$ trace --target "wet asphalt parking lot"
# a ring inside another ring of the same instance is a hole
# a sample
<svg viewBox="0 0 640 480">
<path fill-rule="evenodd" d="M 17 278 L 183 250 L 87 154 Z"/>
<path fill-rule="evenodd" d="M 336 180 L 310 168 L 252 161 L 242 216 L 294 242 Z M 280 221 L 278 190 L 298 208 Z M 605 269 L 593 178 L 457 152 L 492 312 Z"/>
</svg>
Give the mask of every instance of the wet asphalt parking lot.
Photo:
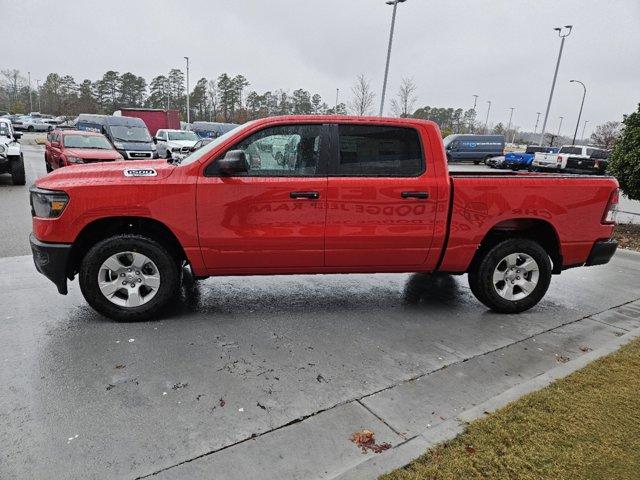
<svg viewBox="0 0 640 480">
<path fill-rule="evenodd" d="M 25 239 L 3 246 L 0 267 L 0 478 L 157 478 L 276 479 L 336 478 L 375 453 L 364 454 L 348 440 L 351 433 L 364 427 L 375 431 L 377 440 L 396 446 L 460 412 L 607 342 L 640 326 L 640 254 L 619 252 L 609 265 L 568 271 L 553 279 L 548 295 L 536 308 L 519 315 L 493 315 L 473 298 L 464 277 L 396 274 L 213 278 L 196 283 L 187 278 L 178 302 L 157 321 L 121 324 L 100 317 L 84 303 L 76 281 L 71 283 L 69 296 L 59 296 L 50 282 L 35 272 Z M 25 225 L 30 223 L 26 187 L 1 187 L 0 196 L 10 191 L 12 218 L 26 214 Z M 39 147 L 26 145 L 28 181 L 45 172 Z M 5 239 L 24 227 L 22 218 L 5 228 Z M 7 211 L 0 220 L 6 225 Z"/>
</svg>

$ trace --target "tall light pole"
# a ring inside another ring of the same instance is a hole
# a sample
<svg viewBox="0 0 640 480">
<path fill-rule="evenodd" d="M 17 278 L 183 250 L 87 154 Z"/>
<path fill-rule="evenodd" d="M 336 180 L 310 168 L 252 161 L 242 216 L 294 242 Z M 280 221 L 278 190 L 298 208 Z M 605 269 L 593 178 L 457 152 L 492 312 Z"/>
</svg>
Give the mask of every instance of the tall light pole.
<svg viewBox="0 0 640 480">
<path fill-rule="evenodd" d="M 541 112 L 537 112 L 537 117 L 534 129 L 534 137 L 536 133 L 538 125 Z"/>
<path fill-rule="evenodd" d="M 38 111 L 41 112 L 42 112 L 41 105 L 41 97 L 40 84 L 40 80 L 36 79 L 37 86 L 38 100 Z"/>
<path fill-rule="evenodd" d="M 572 142 L 572 145 L 575 145 L 576 138 L 581 118 L 581 116 L 586 95 L 586 87 L 583 82 L 582 82 L 578 80 L 570 80 L 570 83 L 579 83 L 583 88 L 583 94 L 578 117 L 574 134 Z"/>
<path fill-rule="evenodd" d="M 28 72 L 28 87 L 29 97 L 30 107 L 30 111 L 33 111 L 32 91 L 31 86 L 31 79 L 30 72 Z"/>
<path fill-rule="evenodd" d="M 582 140 L 584 140 L 585 136 L 584 138 L 586 126 L 589 121 L 590 120 L 585 120 L 583 125 L 582 134 Z"/>
<path fill-rule="evenodd" d="M 185 56 L 184 58 L 186 61 L 186 97 L 187 119 L 187 124 L 190 124 L 190 115 L 189 94 L 189 57 Z"/>
<path fill-rule="evenodd" d="M 338 106 L 339 92 L 339 88 L 336 88 L 336 94 L 335 109 L 334 114 L 337 115 L 338 113 Z"/>
<path fill-rule="evenodd" d="M 485 133 L 488 133 L 488 123 L 489 115 L 491 107 L 491 100 L 487 101 L 488 107 L 485 122 L 485 128 L 484 126 Z"/>
<path fill-rule="evenodd" d="M 470 120 L 470 132 L 473 133 L 474 128 L 474 122 L 476 114 L 476 106 L 479 95 L 475 94 L 471 96 L 475 97 L 474 98 L 474 102 L 472 110 L 473 112 L 473 116 Z"/>
<path fill-rule="evenodd" d="M 398 3 L 403 3 L 407 0 L 390 0 L 385 3 L 388 5 L 393 5 L 393 11 L 390 32 L 386 62 L 382 93 L 381 98 L 381 103 L 380 107 L 379 116 L 383 115 L 384 106 L 388 75 L 393 38 L 395 23 L 397 9 Z"/>
<path fill-rule="evenodd" d="M 565 117 L 561 116 L 559 118 L 560 120 L 557 135 L 558 139 L 560 137 L 560 133 L 563 120 L 563 118 Z"/>
<path fill-rule="evenodd" d="M 553 29 L 558 32 L 559 37 L 561 38 L 561 42 L 553 79 L 549 97 L 542 128 L 539 141 L 539 146 L 542 146 L 543 141 L 547 123 L 549 113 L 554 91 L 561 58 L 563 50 L 564 43 L 566 38 L 570 34 L 572 29 L 572 25 L 566 25 L 563 27 L 557 27 Z"/>
<path fill-rule="evenodd" d="M 510 107 L 510 115 L 508 125 L 506 130 L 507 134 L 510 129 L 512 121 L 513 112 L 515 108 L 516 107 Z"/>
</svg>

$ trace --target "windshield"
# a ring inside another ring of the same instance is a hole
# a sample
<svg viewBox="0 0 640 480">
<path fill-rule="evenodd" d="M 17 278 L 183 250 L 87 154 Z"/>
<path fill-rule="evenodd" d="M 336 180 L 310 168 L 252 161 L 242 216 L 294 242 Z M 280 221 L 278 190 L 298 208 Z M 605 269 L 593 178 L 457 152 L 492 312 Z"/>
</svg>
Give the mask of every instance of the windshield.
<svg viewBox="0 0 640 480">
<path fill-rule="evenodd" d="M 9 137 L 10 135 L 10 131 L 8 126 L 6 123 L 2 122 L 1 124 L 0 122 L 0 136 Z"/>
<path fill-rule="evenodd" d="M 110 130 L 114 140 L 126 142 L 151 142 L 151 137 L 146 127 L 110 125 Z"/>
<path fill-rule="evenodd" d="M 449 135 L 443 139 L 444 146 L 446 147 L 454 140 L 455 136 L 456 135 Z"/>
<path fill-rule="evenodd" d="M 253 122 L 249 122 L 245 124 L 240 126 L 239 126 L 216 138 L 206 145 L 187 156 L 180 162 L 181 165 L 185 165 L 190 164 L 199 160 L 203 157 L 207 156 L 211 151 L 231 137 L 237 134 L 239 131 L 247 128 L 253 124 Z"/>
<path fill-rule="evenodd" d="M 90 149 L 112 149 L 111 145 L 105 137 L 101 136 L 73 135 L 64 135 L 64 146 L 69 148 Z"/>
<path fill-rule="evenodd" d="M 182 131 L 178 132 L 168 132 L 168 141 L 196 141 L 200 138 L 196 134 L 190 131 Z"/>
</svg>

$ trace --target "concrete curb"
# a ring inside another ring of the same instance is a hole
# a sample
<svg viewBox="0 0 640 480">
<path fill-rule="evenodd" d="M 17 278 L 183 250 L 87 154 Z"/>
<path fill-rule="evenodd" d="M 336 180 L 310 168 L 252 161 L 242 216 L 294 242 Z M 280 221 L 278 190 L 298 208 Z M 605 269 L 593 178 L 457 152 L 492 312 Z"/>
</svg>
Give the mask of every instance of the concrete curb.
<svg viewBox="0 0 640 480">
<path fill-rule="evenodd" d="M 566 363 L 555 367 L 541 375 L 511 388 L 487 401 L 463 412 L 455 418 L 449 419 L 431 428 L 385 452 L 368 459 L 346 471 L 334 476 L 331 480 L 353 480 L 374 479 L 383 474 L 406 465 L 436 445 L 445 441 L 451 440 L 464 431 L 467 424 L 499 409 L 529 393 L 542 389 L 555 381 L 565 377 L 578 370 L 583 368 L 593 361 L 617 351 L 621 347 L 640 336 L 640 327 L 612 340 L 601 347 Z M 635 255 L 640 256 L 637 252 L 631 252 Z"/>
</svg>

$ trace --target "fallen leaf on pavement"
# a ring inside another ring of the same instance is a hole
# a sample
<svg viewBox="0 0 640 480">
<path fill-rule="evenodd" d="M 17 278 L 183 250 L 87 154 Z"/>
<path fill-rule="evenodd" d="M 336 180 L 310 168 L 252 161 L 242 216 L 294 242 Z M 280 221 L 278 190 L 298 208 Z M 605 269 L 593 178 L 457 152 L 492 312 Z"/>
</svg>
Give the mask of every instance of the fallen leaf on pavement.
<svg viewBox="0 0 640 480">
<path fill-rule="evenodd" d="M 224 407 L 226 402 L 221 398 L 220 397 L 219 403 L 220 407 Z"/>
<path fill-rule="evenodd" d="M 118 364 L 114 367 L 117 369 L 121 369 L 125 368 L 125 365 L 121 364 Z"/>
<path fill-rule="evenodd" d="M 578 348 L 583 352 L 588 352 L 592 350 L 589 346 L 585 345 L 582 345 Z"/>
<path fill-rule="evenodd" d="M 375 433 L 367 429 L 363 429 L 355 432 L 351 435 L 350 440 L 362 449 L 362 453 L 367 453 L 368 449 L 369 450 L 375 453 L 380 453 L 392 447 L 389 443 L 375 444 Z"/>
<path fill-rule="evenodd" d="M 560 355 L 556 355 L 556 361 L 559 363 L 565 363 L 569 361 L 571 359 L 568 357 Z"/>
</svg>

